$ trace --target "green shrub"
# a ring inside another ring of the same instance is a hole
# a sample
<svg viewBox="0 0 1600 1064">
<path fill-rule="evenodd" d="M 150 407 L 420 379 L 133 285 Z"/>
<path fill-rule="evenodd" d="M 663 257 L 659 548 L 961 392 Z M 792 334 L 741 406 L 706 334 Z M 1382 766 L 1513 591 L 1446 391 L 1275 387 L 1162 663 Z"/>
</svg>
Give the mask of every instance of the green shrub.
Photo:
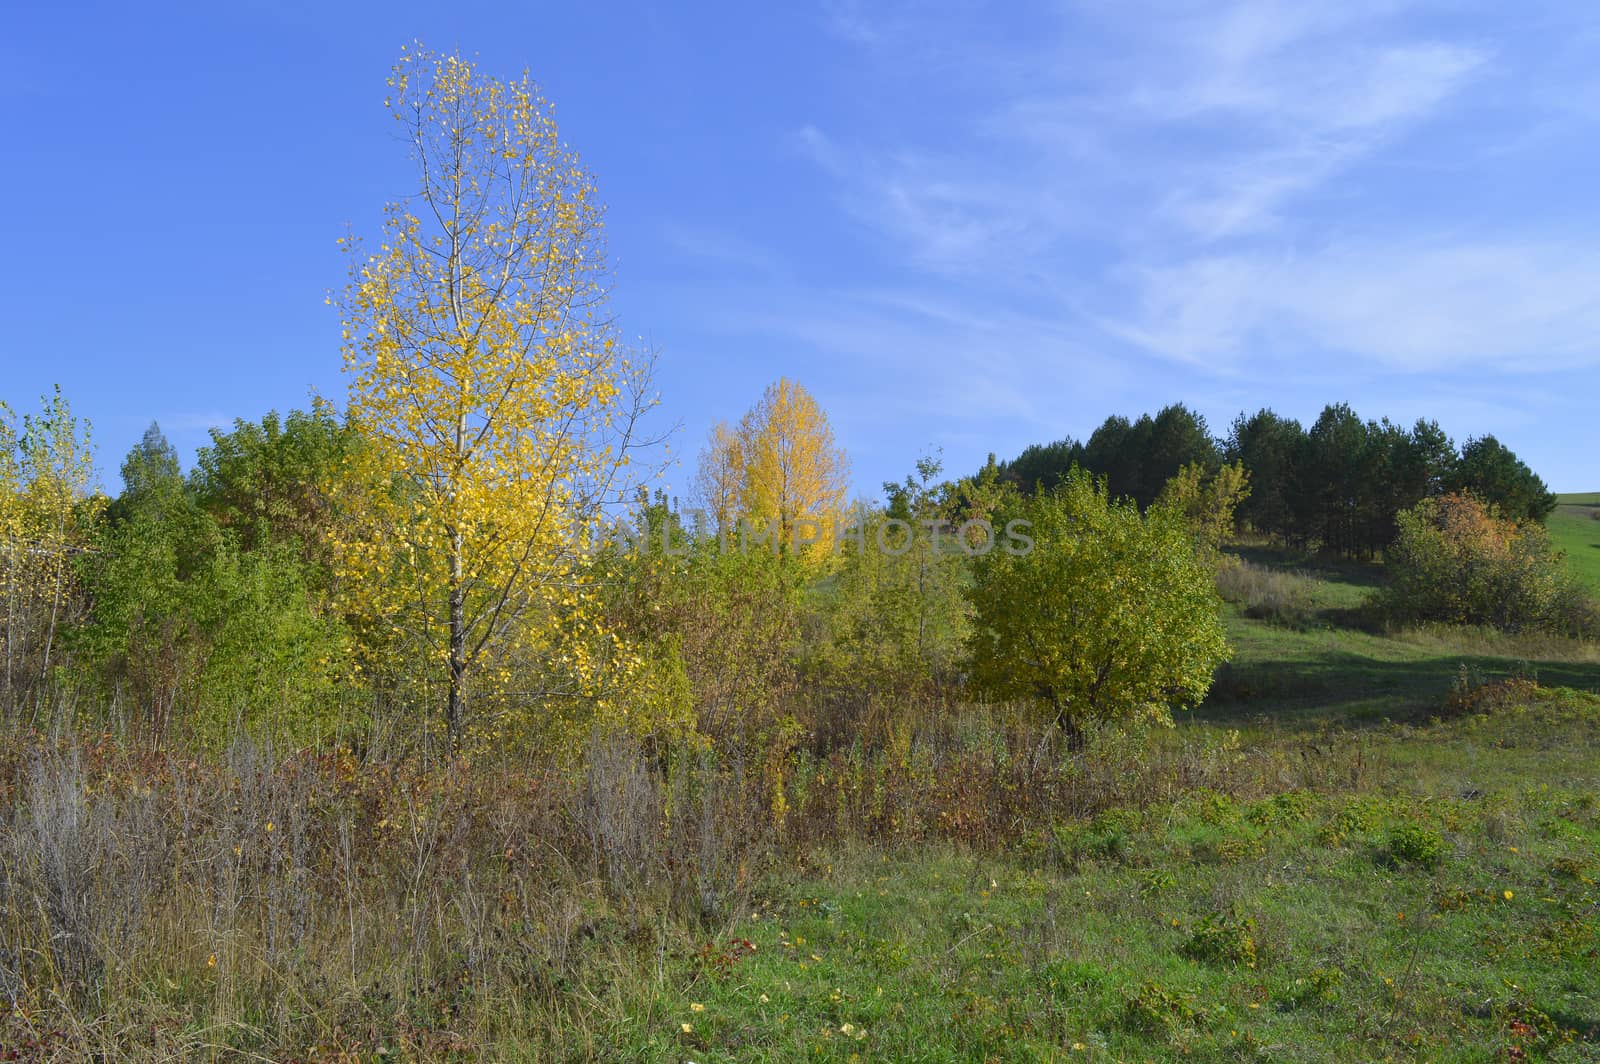
<svg viewBox="0 0 1600 1064">
<path fill-rule="evenodd" d="M 1266 827 L 1301 823 L 1308 819 L 1316 805 L 1316 797 L 1304 791 L 1293 791 L 1279 794 L 1252 804 L 1246 814 L 1246 819 L 1253 824 Z"/>
<path fill-rule="evenodd" d="M 325 740 L 339 724 L 342 710 L 360 704 L 360 686 L 348 671 L 351 633 L 319 592 L 317 572 L 289 545 L 269 542 L 251 551 L 241 548 L 239 534 L 220 525 L 186 496 L 176 496 L 162 509 L 141 510 L 99 530 L 97 549 L 82 566 L 93 604 L 72 640 L 78 667 L 88 688 L 128 699 L 128 725 L 142 740 L 160 745 L 171 731 L 202 746 L 224 747 L 236 723 L 296 746 Z"/>
<path fill-rule="evenodd" d="M 1196 860 L 1211 864 L 1229 864 L 1262 856 L 1265 852 L 1265 841 L 1258 834 L 1250 833 L 1233 834 L 1205 839 L 1196 846 L 1194 855 Z"/>
<path fill-rule="evenodd" d="M 1084 838 L 1089 848 L 1099 856 L 1110 857 L 1120 857 L 1126 854 L 1133 836 L 1138 829 L 1140 818 L 1138 811 L 1130 809 L 1112 809 L 1098 815 L 1090 825 L 1090 829 Z"/>
<path fill-rule="evenodd" d="M 1087 858 L 1112 861 L 1123 861 L 1129 856 L 1132 841 L 1141 819 L 1137 810 L 1113 809 L 1102 813 L 1087 823 L 1059 825 L 1056 829 L 1056 841 L 1063 855 L 1072 861 Z"/>
<path fill-rule="evenodd" d="M 1399 533 L 1386 559 L 1393 579 L 1382 600 L 1390 617 L 1403 623 L 1434 621 L 1463 625 L 1484 625 L 1508 631 L 1540 630 L 1582 636 L 1596 631 L 1596 607 L 1573 579 L 1542 526 L 1505 520 L 1491 507 L 1468 495 L 1448 495 L 1424 500 L 1398 517 Z"/>
<path fill-rule="evenodd" d="M 1254 939 L 1255 923 L 1250 917 L 1241 918 L 1230 912 L 1208 914 L 1197 922 L 1188 940 L 1179 950 L 1185 957 L 1198 962 L 1220 966 L 1255 967 L 1257 958 L 1256 944 Z"/>
<path fill-rule="evenodd" d="M 1225 464 L 1208 473 L 1206 464 L 1195 462 L 1184 465 L 1167 481 L 1152 506 L 1173 512 L 1189 528 L 1198 556 L 1207 564 L 1214 567 L 1223 565 L 1222 544 L 1235 529 L 1235 510 L 1250 495 L 1249 474 L 1241 463 Z"/>
<path fill-rule="evenodd" d="M 1197 1005 L 1193 994 L 1172 990 L 1153 980 L 1144 982 L 1127 1001 L 1123 1015 L 1123 1023 L 1128 1029 L 1152 1035 L 1166 1036 L 1178 1029 L 1202 1025 L 1206 1018 L 1205 1011 Z"/>
<path fill-rule="evenodd" d="M 1102 990 L 1106 982 L 1106 973 L 1101 967 L 1089 962 L 1061 959 L 1044 965 L 1040 972 L 1041 982 L 1051 991 L 1052 995 L 1063 1000 L 1075 1000 Z"/>
<path fill-rule="evenodd" d="M 1156 867 L 1144 871 L 1139 878 L 1139 893 L 1141 898 L 1149 898 L 1171 889 L 1176 886 L 1176 879 L 1172 873 L 1164 868 Z"/>
<path fill-rule="evenodd" d="M 973 559 L 973 580 L 965 590 L 973 610 L 973 629 L 968 640 L 973 685 L 983 694 L 998 700 L 1028 701 L 1061 726 L 1070 746 L 1082 747 L 1087 723 L 1098 720 L 1171 722 L 1170 709 L 1195 704 L 1205 696 L 1217 666 L 1231 655 L 1219 614 L 1219 603 L 1210 570 L 1196 558 L 1185 524 L 1169 510 L 1154 509 L 1143 515 L 1132 502 L 1111 499 L 1104 485 L 1075 469 L 1057 490 L 1028 499 L 1016 517 L 1034 544 L 1030 551 L 996 548 Z"/>
<path fill-rule="evenodd" d="M 1381 799 L 1369 798 L 1355 798 L 1350 800 L 1339 810 L 1334 819 L 1334 824 L 1340 834 L 1358 834 L 1370 831 L 1377 827 L 1383 818 L 1385 804 Z"/>
<path fill-rule="evenodd" d="M 1224 825 L 1236 823 L 1239 817 L 1238 807 L 1233 798 L 1207 787 L 1196 787 L 1175 802 L 1175 810 L 1185 817 L 1209 825 Z"/>
<path fill-rule="evenodd" d="M 1402 863 L 1430 869 L 1438 867 L 1448 853 L 1448 843 L 1438 831 L 1421 824 L 1405 823 L 1392 830 L 1387 839 L 1386 853 L 1391 863 Z"/>
</svg>

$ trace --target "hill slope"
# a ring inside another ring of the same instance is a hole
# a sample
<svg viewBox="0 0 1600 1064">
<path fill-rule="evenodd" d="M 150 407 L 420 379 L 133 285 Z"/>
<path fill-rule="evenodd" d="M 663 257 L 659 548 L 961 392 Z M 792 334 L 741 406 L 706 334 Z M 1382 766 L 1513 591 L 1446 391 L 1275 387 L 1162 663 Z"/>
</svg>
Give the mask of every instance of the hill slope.
<svg viewBox="0 0 1600 1064">
<path fill-rule="evenodd" d="M 1600 493 L 1558 495 L 1558 507 L 1546 523 L 1553 542 L 1568 555 L 1569 564 L 1574 573 L 1592 590 L 1600 594 L 1600 520 L 1594 516 L 1600 512 Z"/>
</svg>

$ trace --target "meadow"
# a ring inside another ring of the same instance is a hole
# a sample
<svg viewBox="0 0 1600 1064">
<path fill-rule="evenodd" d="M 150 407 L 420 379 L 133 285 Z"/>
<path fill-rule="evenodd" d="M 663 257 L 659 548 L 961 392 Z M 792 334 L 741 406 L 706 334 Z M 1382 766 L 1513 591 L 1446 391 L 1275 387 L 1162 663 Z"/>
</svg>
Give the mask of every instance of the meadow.
<svg viewBox="0 0 1600 1064">
<path fill-rule="evenodd" d="M 1203 706 L 1146 736 L 1101 732 L 1083 753 L 1066 756 L 1026 720 L 975 708 L 922 718 L 896 749 L 852 747 L 794 761 L 777 797 L 749 769 L 693 761 L 652 772 L 648 752 L 614 743 L 588 752 L 584 776 L 547 764 L 452 779 L 372 756 L 275 752 L 238 740 L 219 764 L 131 752 L 114 743 L 13 735 L 0 777 L 6 807 L 0 891 L 7 998 L 0 1039 L 18 1059 L 561 1060 L 1588 1060 L 1600 1052 L 1600 657 L 1592 645 L 1445 628 L 1385 633 L 1362 614 L 1376 569 L 1254 548 L 1245 577 L 1225 586 L 1228 634 L 1238 650 Z"/>
<path fill-rule="evenodd" d="M 1600 590 L 1600 519 L 1595 518 L 1600 512 L 1600 493 L 1557 495 L 1558 505 L 1547 521 L 1547 527 L 1555 545 L 1567 553 L 1568 563 L 1574 573 L 1591 589 Z"/>
</svg>

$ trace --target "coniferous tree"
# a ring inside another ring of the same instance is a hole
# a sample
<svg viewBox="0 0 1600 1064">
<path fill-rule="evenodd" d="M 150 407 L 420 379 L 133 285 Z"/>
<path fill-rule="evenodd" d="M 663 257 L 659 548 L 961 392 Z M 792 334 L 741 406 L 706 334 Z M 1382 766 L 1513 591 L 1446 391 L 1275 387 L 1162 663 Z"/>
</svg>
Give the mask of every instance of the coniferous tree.
<svg viewBox="0 0 1600 1064">
<path fill-rule="evenodd" d="M 1491 434 L 1467 440 L 1449 483 L 1453 490 L 1469 492 L 1497 507 L 1501 514 L 1513 520 L 1543 522 L 1555 508 L 1556 500 L 1541 478 Z"/>
</svg>

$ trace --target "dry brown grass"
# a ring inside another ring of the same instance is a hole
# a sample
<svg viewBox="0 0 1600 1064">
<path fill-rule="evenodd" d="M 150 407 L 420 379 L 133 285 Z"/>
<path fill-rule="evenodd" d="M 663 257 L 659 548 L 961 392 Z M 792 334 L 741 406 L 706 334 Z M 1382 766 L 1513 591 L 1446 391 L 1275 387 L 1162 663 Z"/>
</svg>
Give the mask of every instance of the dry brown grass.
<svg viewBox="0 0 1600 1064">
<path fill-rule="evenodd" d="M 767 870 L 804 863 L 816 848 L 854 839 L 889 846 L 944 839 L 981 850 L 1012 846 L 1061 820 L 1113 806 L 1165 801 L 1194 786 L 1245 797 L 1291 789 L 1360 785 L 1361 759 L 1353 744 L 1328 755 L 1296 739 L 1245 751 L 1225 732 L 1187 728 L 1139 737 L 1102 729 L 1086 755 L 1066 757 L 1056 734 L 1004 709 L 954 708 L 887 750 L 850 747 L 819 758 L 790 749 L 778 779 L 695 747 L 650 746 L 628 738 L 596 739 L 577 766 L 546 762 L 459 767 L 358 759 L 347 752 L 279 752 L 240 738 L 218 759 L 144 755 L 105 739 L 48 741 L 37 734 L 15 735 L 0 765 L 0 1045 L 27 1045 L 39 1059 L 192 1057 L 236 1052 L 270 1059 L 369 1054 L 380 1046 L 424 1060 L 514 1043 L 535 1057 L 583 1056 L 582 1040 L 647 1010 L 669 959 L 726 930 Z"/>
<path fill-rule="evenodd" d="M 1316 580 L 1304 574 L 1268 568 L 1242 559 L 1228 559 L 1218 570 L 1216 577 L 1218 592 L 1225 601 L 1239 605 L 1245 616 L 1296 627 L 1306 625 L 1314 616 Z"/>
</svg>

